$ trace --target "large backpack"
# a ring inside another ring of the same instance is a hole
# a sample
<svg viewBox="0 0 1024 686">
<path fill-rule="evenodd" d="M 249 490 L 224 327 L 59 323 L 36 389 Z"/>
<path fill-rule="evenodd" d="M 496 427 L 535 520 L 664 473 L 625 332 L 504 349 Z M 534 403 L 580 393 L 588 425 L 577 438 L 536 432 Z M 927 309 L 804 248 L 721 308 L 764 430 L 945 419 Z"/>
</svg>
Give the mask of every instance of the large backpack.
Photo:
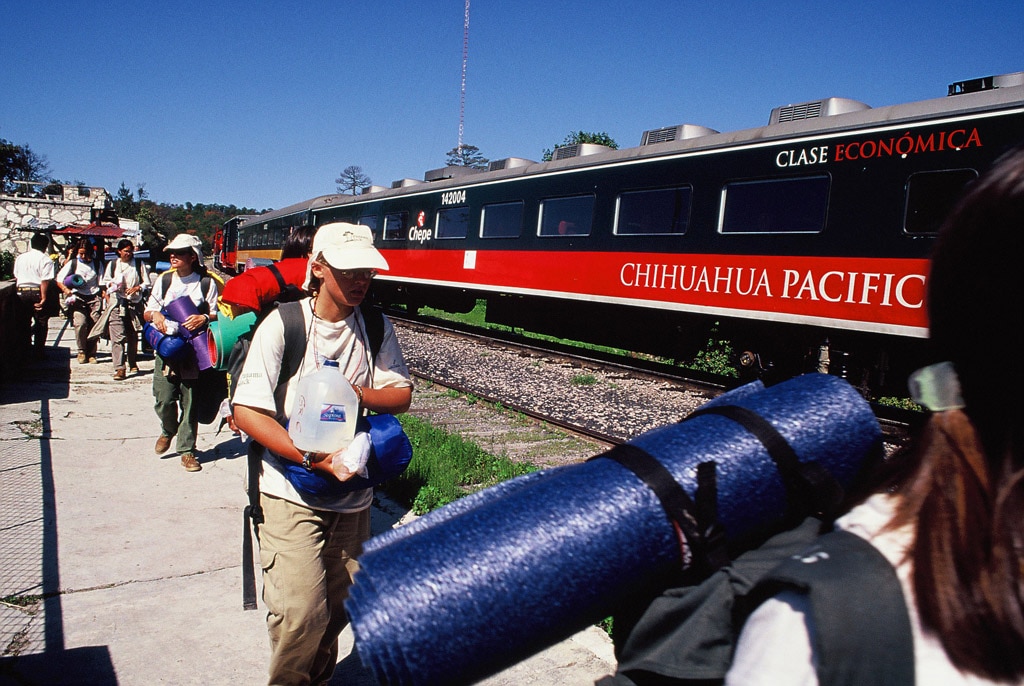
<svg viewBox="0 0 1024 686">
<path fill-rule="evenodd" d="M 733 558 L 717 522 L 714 462 L 698 466 L 698 487 L 693 501 L 667 474 L 660 474 L 655 459 L 614 448 L 609 455 L 631 469 L 653 489 L 675 522 L 679 522 L 695 560 L 686 573 L 659 588 L 643 589 L 613 617 L 613 638 L 618 665 L 615 674 L 599 680 L 596 686 L 705 686 L 722 683 L 733 659 L 737 639 L 748 616 L 764 601 L 785 589 L 806 595 L 815 629 L 814 643 L 819 684 L 911 686 L 914 682 L 913 643 L 908 611 L 895 569 L 874 546 L 857 535 L 843 531 L 826 532 L 840 503 L 830 476 L 812 462 L 800 463 L 783 437 L 766 421 L 739 408 L 727 406 L 698 410 L 696 414 L 716 412 L 742 424 L 764 444 L 788 488 L 791 513 L 799 523 Z"/>
<path fill-rule="evenodd" d="M 260 500 L 259 481 L 262 465 L 263 447 L 256 441 L 250 439 L 247 452 L 247 488 L 248 502 L 243 513 L 244 526 L 242 556 L 243 610 L 257 609 L 255 577 L 253 563 L 254 556 L 253 537 L 259 541 L 259 527 L 264 521 Z M 284 350 L 282 354 L 282 364 L 277 386 L 288 382 L 297 372 L 305 355 L 307 341 L 301 302 L 292 301 L 276 304 L 284 326 Z M 362 316 L 370 346 L 370 362 L 371 368 L 381 349 L 385 329 L 382 309 L 368 304 L 360 304 L 359 309 Z M 249 339 L 242 345 L 236 344 L 229 361 L 229 369 L 237 370 L 231 376 L 230 398 L 233 398 L 237 377 L 240 372 L 249 348 Z"/>
</svg>

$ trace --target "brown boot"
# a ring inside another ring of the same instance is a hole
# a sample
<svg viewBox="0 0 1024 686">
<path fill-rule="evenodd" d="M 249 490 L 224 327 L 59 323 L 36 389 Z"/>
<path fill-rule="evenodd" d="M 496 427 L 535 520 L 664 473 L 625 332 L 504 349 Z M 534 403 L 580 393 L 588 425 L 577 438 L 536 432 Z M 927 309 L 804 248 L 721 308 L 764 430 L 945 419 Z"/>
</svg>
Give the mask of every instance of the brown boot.
<svg viewBox="0 0 1024 686">
<path fill-rule="evenodd" d="M 118 380 L 126 380 L 126 372 L 124 367 L 117 367 L 113 375 L 113 379 Z"/>
<path fill-rule="evenodd" d="M 154 449 L 157 455 L 167 452 L 170 446 L 171 441 L 171 437 L 162 435 L 157 439 Z"/>
<path fill-rule="evenodd" d="M 192 452 L 186 452 L 181 455 L 181 463 L 186 471 L 193 472 L 201 471 L 202 468 Z"/>
</svg>

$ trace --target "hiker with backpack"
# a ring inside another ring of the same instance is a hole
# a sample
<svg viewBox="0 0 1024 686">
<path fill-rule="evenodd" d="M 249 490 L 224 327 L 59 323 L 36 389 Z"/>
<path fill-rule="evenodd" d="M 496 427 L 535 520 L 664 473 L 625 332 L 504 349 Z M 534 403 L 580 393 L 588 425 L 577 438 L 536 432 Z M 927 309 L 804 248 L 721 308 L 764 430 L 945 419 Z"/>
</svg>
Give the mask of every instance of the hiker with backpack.
<svg viewBox="0 0 1024 686">
<path fill-rule="evenodd" d="M 911 379 L 912 394 L 932 412 L 911 455 L 894 461 L 893 471 L 874 494 L 837 521 L 837 526 L 869 540 L 897 569 L 913 629 L 914 681 L 918 684 L 1024 683 L 1024 409 L 1022 403 L 1024 384 L 1024 307 L 1024 150 L 1023 146 L 1001 158 L 988 173 L 972 184 L 941 230 L 931 262 L 927 296 L 931 346 L 937 363 L 917 372 Z M 815 616 L 805 595 L 789 589 L 760 605 L 743 628 L 727 683 L 813 684 L 830 658 L 818 651 Z M 851 632 L 873 631 L 869 625 L 848 627 Z M 995 353 L 993 347 L 1009 352 L 1006 356 Z"/>
<path fill-rule="evenodd" d="M 221 296 L 221 302 L 230 307 L 233 318 L 251 311 L 259 313 L 271 303 L 291 301 L 303 296 L 302 288 L 313 237 L 316 229 L 310 225 L 304 225 L 293 230 L 282 243 L 281 259 L 273 264 L 248 269 L 227 281 Z"/>
<path fill-rule="evenodd" d="M 323 684 L 329 682 L 337 661 L 338 638 L 348 620 L 343 605 L 364 543 L 369 537 L 372 488 L 359 488 L 340 493 L 314 494 L 297 487 L 287 475 L 297 464 L 337 485 L 354 477 L 345 465 L 347 448 L 328 454 L 299 452 L 286 429 L 300 377 L 316 372 L 326 361 L 335 360 L 359 399 L 360 410 L 390 415 L 405 412 L 411 403 L 412 382 L 391 323 L 382 316 L 383 334 L 378 353 L 371 354 L 370 323 L 360 308 L 377 270 L 387 270 L 387 262 L 374 246 L 370 228 L 344 223 L 321 225 L 314 237 L 303 288 L 311 297 L 271 310 L 256 329 L 232 399 L 235 423 L 262 447 L 262 471 L 259 482 L 263 524 L 258 528 L 271 652 L 269 684 Z M 289 343 L 294 332 L 284 320 L 283 308 L 297 309 L 301 315 L 299 360 L 288 359 L 296 348 Z M 356 439 L 351 446 L 369 445 Z"/>
<path fill-rule="evenodd" d="M 182 233 L 177 236 L 165 247 L 173 272 L 167 272 L 155 281 L 144 311 L 144 319 L 163 334 L 172 335 L 179 325 L 191 332 L 197 331 L 217 317 L 218 284 L 208 274 L 202 260 L 201 242 L 198 237 Z M 184 356 L 181 361 L 168 362 L 157 353 L 154 364 L 153 381 L 154 408 L 161 425 L 161 433 L 154 446 L 155 454 L 162 455 L 169 449 L 172 437 L 176 437 L 176 448 L 186 471 L 195 472 L 203 469 L 194 455 L 199 419 L 195 399 L 200 373 L 196 366 L 194 356 Z M 182 322 L 173 322 L 161 311 L 170 303 L 182 296 L 192 301 L 199 313 L 190 315 Z"/>
<path fill-rule="evenodd" d="M 78 350 L 77 359 L 78 364 L 98 363 L 97 356 L 98 340 L 88 336 L 101 314 L 103 304 L 99 279 L 103 269 L 102 257 L 97 257 L 92 243 L 82 238 L 76 245 L 69 258 L 57 273 L 56 281 L 65 299 L 65 308 L 74 327 Z"/>
<path fill-rule="evenodd" d="M 105 294 L 107 301 L 107 330 L 110 338 L 115 380 L 124 380 L 128 370 L 133 374 L 139 374 L 137 358 L 138 350 L 138 336 L 141 329 L 139 309 L 144 297 L 144 290 L 150 285 L 149 270 L 143 261 L 134 258 L 134 245 L 129 239 L 123 238 L 116 245 L 117 259 L 108 262 L 102 280 L 107 286 Z"/>
</svg>

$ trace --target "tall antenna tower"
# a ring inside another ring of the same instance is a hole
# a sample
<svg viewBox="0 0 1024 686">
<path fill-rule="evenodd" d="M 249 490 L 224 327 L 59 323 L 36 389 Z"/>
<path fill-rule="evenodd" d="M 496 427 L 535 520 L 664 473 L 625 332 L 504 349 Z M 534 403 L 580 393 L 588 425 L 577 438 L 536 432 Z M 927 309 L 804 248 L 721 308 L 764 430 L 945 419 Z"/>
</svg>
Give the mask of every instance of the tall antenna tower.
<svg viewBox="0 0 1024 686">
<path fill-rule="evenodd" d="M 468 43 L 470 0 L 465 0 L 464 21 L 464 29 L 463 50 L 460 101 L 458 141 L 457 150 L 461 153 L 463 146 L 464 118 L 466 82 L 466 76 L 468 56 Z"/>
</svg>

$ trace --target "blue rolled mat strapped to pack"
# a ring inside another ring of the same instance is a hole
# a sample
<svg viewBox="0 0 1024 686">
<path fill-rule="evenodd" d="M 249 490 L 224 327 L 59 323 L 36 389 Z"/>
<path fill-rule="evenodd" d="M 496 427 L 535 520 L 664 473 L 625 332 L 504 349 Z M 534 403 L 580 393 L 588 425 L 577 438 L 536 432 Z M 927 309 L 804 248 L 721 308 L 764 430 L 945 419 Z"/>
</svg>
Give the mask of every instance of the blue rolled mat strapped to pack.
<svg viewBox="0 0 1024 686">
<path fill-rule="evenodd" d="M 595 459 L 582 464 L 556 468 L 514 479 L 437 510 L 412 524 L 368 541 L 347 604 L 359 657 L 383 684 L 460 684 L 482 679 L 566 638 L 609 615 L 637 587 L 683 566 L 678 535 L 659 498 L 639 477 L 613 459 Z M 697 465 L 711 460 L 717 464 L 718 520 L 731 540 L 781 523 L 787 511 L 787 492 L 776 466 L 761 440 L 729 417 L 707 414 L 646 433 L 629 442 L 658 461 L 691 497 L 695 494 Z M 770 422 L 803 463 L 817 461 L 846 488 L 881 440 L 880 429 L 868 404 L 845 381 L 829 375 L 809 374 L 764 390 L 758 382 L 725 394 L 704 407 L 734 405 L 751 410 Z"/>
<path fill-rule="evenodd" d="M 397 418 L 390 414 L 359 416 L 355 431 L 369 433 L 371 446 L 369 458 L 366 465 L 367 476 L 354 476 L 343 482 L 323 475 L 319 472 L 310 472 L 297 463 L 280 459 L 271 463 L 278 468 L 295 488 L 304 493 L 324 497 L 336 497 L 355 490 L 371 488 L 399 475 L 404 471 L 412 459 L 413 453 L 410 442 Z"/>
</svg>

